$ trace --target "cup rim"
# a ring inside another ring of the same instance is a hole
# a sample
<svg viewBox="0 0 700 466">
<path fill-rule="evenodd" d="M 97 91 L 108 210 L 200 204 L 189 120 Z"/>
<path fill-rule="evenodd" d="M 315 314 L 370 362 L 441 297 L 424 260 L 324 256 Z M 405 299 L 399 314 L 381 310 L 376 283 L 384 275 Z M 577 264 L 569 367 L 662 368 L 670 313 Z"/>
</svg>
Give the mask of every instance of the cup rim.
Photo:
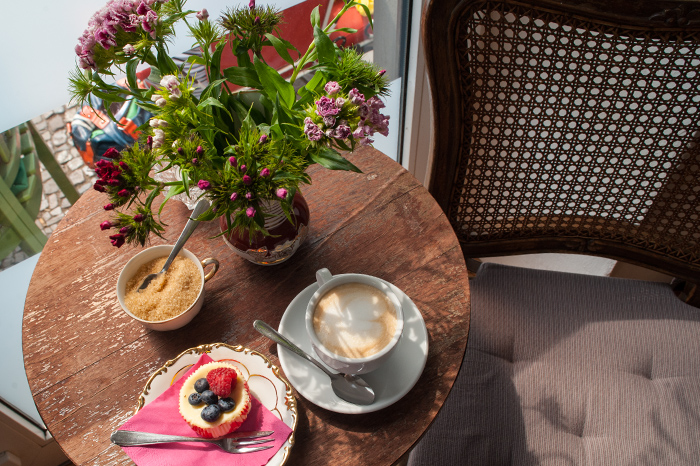
<svg viewBox="0 0 700 466">
<path fill-rule="evenodd" d="M 182 317 L 194 308 L 204 292 L 204 270 L 200 260 L 190 251 L 183 247 L 177 255 L 184 254 L 196 264 L 200 272 L 201 286 L 197 297 L 191 305 L 181 313 L 167 319 L 155 321 L 142 319 L 134 315 L 127 307 L 124 301 L 126 284 L 131 277 L 124 276 L 126 270 L 131 264 L 139 261 L 143 256 L 155 250 L 163 249 L 165 254 L 163 256 L 155 255 L 149 260 L 159 257 L 166 257 L 174 247 L 174 245 L 156 245 L 145 249 L 139 252 L 129 259 L 120 272 L 117 282 L 117 297 L 122 310 L 133 319 L 139 322 L 151 325 L 167 323 Z M 139 266 L 146 262 L 144 260 Z"/>
<path fill-rule="evenodd" d="M 333 275 L 331 279 L 316 290 L 314 294 L 307 305 L 305 320 L 307 333 L 311 339 L 313 345 L 327 356 L 344 364 L 362 364 L 371 362 L 381 358 L 386 354 L 393 350 L 402 336 L 404 324 L 403 311 L 401 304 L 398 298 L 391 288 L 382 280 L 376 277 L 370 275 L 354 273 Z M 313 311 L 318 300 L 323 296 L 331 289 L 342 284 L 355 282 L 366 284 L 374 287 L 387 296 L 394 306 L 397 319 L 397 323 L 395 331 L 391 341 L 378 352 L 363 358 L 350 358 L 337 354 L 324 346 L 318 338 L 313 328 Z M 358 281 L 358 278 L 367 281 Z M 342 278 L 342 283 L 336 283 L 341 280 Z"/>
</svg>

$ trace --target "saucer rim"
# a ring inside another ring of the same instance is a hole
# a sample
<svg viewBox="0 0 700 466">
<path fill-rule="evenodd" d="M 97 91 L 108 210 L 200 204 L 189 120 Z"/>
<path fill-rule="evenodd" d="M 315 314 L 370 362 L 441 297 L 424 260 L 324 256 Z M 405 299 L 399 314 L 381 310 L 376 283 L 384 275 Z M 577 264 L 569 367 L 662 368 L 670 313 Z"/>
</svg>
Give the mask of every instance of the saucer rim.
<svg viewBox="0 0 700 466">
<path fill-rule="evenodd" d="M 400 288 L 385 280 L 375 277 L 389 286 L 401 301 L 404 296 L 411 303 L 409 317 L 417 316 L 420 320 L 420 326 L 422 330 L 421 339 L 416 345 L 425 345 L 424 357 L 418 361 L 420 368 L 415 377 L 403 389 L 398 391 L 393 396 L 380 400 L 376 400 L 372 405 L 355 405 L 339 398 L 335 395 L 331 395 L 334 399 L 332 403 L 328 403 L 313 397 L 298 388 L 296 382 L 296 378 L 291 371 L 286 358 L 296 357 L 284 347 L 282 351 L 278 351 L 278 358 L 282 369 L 287 379 L 300 396 L 319 407 L 341 414 L 364 414 L 378 411 L 392 405 L 404 397 L 415 385 L 423 373 L 427 362 L 429 351 L 429 336 L 422 313 L 411 299 Z M 281 334 L 289 336 L 285 332 L 285 322 L 293 308 L 302 304 L 304 309 L 319 286 L 315 281 L 297 294 L 287 307 L 280 320 L 278 330 Z M 330 379 L 322 377 L 319 371 L 319 380 L 323 380 L 330 390 Z M 403 339 L 400 339 L 396 351 L 401 351 Z M 312 347 L 304 348 L 308 352 L 315 357 Z M 303 296 L 308 292 L 310 297 L 304 301 Z M 351 274 L 338 274 L 333 276 L 353 275 Z M 408 317 L 404 309 L 404 318 Z M 414 361 L 407 361 L 408 365 Z"/>
</svg>

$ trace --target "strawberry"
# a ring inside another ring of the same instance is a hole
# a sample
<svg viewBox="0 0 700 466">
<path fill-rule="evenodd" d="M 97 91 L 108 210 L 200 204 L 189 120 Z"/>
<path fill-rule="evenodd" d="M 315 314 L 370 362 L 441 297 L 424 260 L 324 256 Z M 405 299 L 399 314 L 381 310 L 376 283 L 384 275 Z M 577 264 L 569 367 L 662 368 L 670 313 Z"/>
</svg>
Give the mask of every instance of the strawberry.
<svg viewBox="0 0 700 466">
<path fill-rule="evenodd" d="M 211 390 L 220 397 L 228 397 L 236 383 L 237 375 L 236 371 L 233 369 L 224 367 L 220 367 L 212 370 L 207 374 L 206 378 Z"/>
</svg>

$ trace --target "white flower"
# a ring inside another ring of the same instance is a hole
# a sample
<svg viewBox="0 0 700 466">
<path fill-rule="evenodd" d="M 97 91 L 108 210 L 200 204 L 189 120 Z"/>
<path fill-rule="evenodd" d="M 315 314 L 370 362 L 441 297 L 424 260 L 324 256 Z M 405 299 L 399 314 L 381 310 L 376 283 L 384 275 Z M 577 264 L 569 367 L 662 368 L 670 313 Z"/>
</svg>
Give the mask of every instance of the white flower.
<svg viewBox="0 0 700 466">
<path fill-rule="evenodd" d="M 157 149 L 158 148 L 164 143 L 165 135 L 164 131 L 160 129 L 155 129 L 154 131 L 153 142 L 153 146 L 152 144 L 153 149 Z"/>
<path fill-rule="evenodd" d="M 131 55 L 135 53 L 135 49 L 133 45 L 129 44 L 126 44 L 123 48 L 124 53 L 128 55 Z"/>
<path fill-rule="evenodd" d="M 209 16 L 208 11 L 205 9 L 203 9 L 195 14 L 198 20 L 202 21 L 206 20 Z"/>
</svg>

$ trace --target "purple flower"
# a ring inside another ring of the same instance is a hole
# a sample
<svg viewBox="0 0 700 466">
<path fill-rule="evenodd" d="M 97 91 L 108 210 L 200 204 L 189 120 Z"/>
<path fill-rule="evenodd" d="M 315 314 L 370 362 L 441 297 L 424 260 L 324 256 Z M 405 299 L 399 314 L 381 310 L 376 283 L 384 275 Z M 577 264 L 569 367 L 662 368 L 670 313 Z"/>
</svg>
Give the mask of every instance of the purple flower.
<svg viewBox="0 0 700 466">
<path fill-rule="evenodd" d="M 197 156 L 201 157 L 203 155 L 204 151 L 204 150 L 201 145 L 197 146 L 197 147 L 195 151 L 197 155 Z"/>
<path fill-rule="evenodd" d="M 337 94 L 340 90 L 340 87 L 337 81 L 329 81 L 324 87 L 326 93 L 330 96 Z"/>
<path fill-rule="evenodd" d="M 119 230 L 119 234 L 120 233 L 125 235 L 129 233 L 132 229 L 130 226 L 124 226 Z"/>
<path fill-rule="evenodd" d="M 250 0 L 249 5 L 250 10 L 255 8 L 255 0 Z"/>
<path fill-rule="evenodd" d="M 250 192 L 248 192 L 245 194 L 245 198 L 248 200 L 252 200 L 253 196 L 254 195 Z"/>
<path fill-rule="evenodd" d="M 208 19 L 209 15 L 207 10 L 206 9 L 202 9 L 202 10 L 196 13 L 196 16 L 199 21 L 203 21 L 207 19 Z"/>
<path fill-rule="evenodd" d="M 197 159 L 196 157 L 191 160 L 191 164 L 196 166 L 197 164 L 198 166 L 199 162 L 198 157 Z"/>
<path fill-rule="evenodd" d="M 98 184 L 100 180 L 98 180 L 93 186 L 93 187 L 96 191 L 104 193 L 105 191 L 106 193 L 106 188 L 104 188 L 103 184 Z"/>
<path fill-rule="evenodd" d="M 386 71 L 387 70 L 383 69 L 379 71 L 378 75 L 379 77 L 383 76 L 386 72 Z"/>
<path fill-rule="evenodd" d="M 337 139 L 345 140 L 346 139 L 351 135 L 352 131 L 350 127 L 346 124 L 348 122 L 342 122 L 334 131 L 333 137 Z"/>
<path fill-rule="evenodd" d="M 335 104 L 337 108 L 342 109 L 342 108 L 346 101 L 346 99 L 342 97 L 338 97 L 335 101 Z"/>
<path fill-rule="evenodd" d="M 340 109 L 336 107 L 334 100 L 324 96 L 316 102 L 315 101 L 317 109 L 316 112 L 321 117 L 337 115 L 340 111 Z"/>
<path fill-rule="evenodd" d="M 326 116 L 324 117 L 323 118 L 323 122 L 326 127 L 332 127 L 334 126 L 336 122 L 336 118 L 332 116 Z"/>
<path fill-rule="evenodd" d="M 261 178 L 262 177 L 266 177 L 270 175 L 270 170 L 267 168 L 263 168 L 260 173 Z"/>
<path fill-rule="evenodd" d="M 211 188 L 211 184 L 209 181 L 205 180 L 200 180 L 199 179 L 198 184 L 199 189 L 204 190 L 208 190 Z"/>
<path fill-rule="evenodd" d="M 157 14 L 153 10 L 149 10 L 143 18 L 141 24 L 143 29 L 150 34 L 151 38 L 155 39 L 157 34 L 156 35 L 155 25 L 158 19 Z"/>
<path fill-rule="evenodd" d="M 231 156 L 229 159 L 229 162 L 231 166 L 235 167 L 237 164 L 237 160 L 235 156 Z"/>
<path fill-rule="evenodd" d="M 247 166 L 244 164 L 242 164 L 239 168 L 240 172 L 244 173 L 247 169 Z"/>
<path fill-rule="evenodd" d="M 178 147 L 177 152 L 178 154 L 182 156 L 185 152 L 183 148 L 182 147 Z"/>
<path fill-rule="evenodd" d="M 385 105 L 383 101 L 378 97 L 377 96 L 373 96 L 373 97 L 366 101 L 370 108 L 375 109 L 380 109 L 385 107 Z"/>
<path fill-rule="evenodd" d="M 278 188 L 276 192 L 277 197 L 281 199 L 285 199 L 287 195 L 288 191 L 284 188 Z"/>
<path fill-rule="evenodd" d="M 254 25 L 259 25 L 261 20 L 259 16 L 256 16 L 254 20 Z"/>
<path fill-rule="evenodd" d="M 251 177 L 248 175 L 244 175 L 242 179 L 243 183 L 246 185 L 251 185 L 253 181 Z"/>
<path fill-rule="evenodd" d="M 348 96 L 351 102 L 355 105 L 359 105 L 365 102 L 365 99 L 363 94 L 359 92 L 356 88 L 354 88 L 349 92 Z"/>
<path fill-rule="evenodd" d="M 129 44 L 126 44 L 123 48 L 123 52 L 127 55 L 132 55 L 135 53 L 135 49 L 133 45 Z"/>
<path fill-rule="evenodd" d="M 264 144 L 267 140 L 268 136 L 266 134 L 262 134 L 258 142 L 260 144 Z"/>
<path fill-rule="evenodd" d="M 250 218 L 254 217 L 256 212 L 256 210 L 251 206 L 246 209 L 246 215 Z"/>
<path fill-rule="evenodd" d="M 151 149 L 153 144 L 153 137 L 149 135 L 146 140 L 146 145 L 147 145 L 149 149 Z"/>
<path fill-rule="evenodd" d="M 147 14 L 147 13 L 152 10 L 142 1 L 137 8 L 136 11 L 137 14 L 142 16 Z"/>
<path fill-rule="evenodd" d="M 102 231 L 107 230 L 113 227 L 113 225 L 112 223 L 108 221 L 105 221 L 100 224 L 100 228 Z"/>
<path fill-rule="evenodd" d="M 103 47 L 104 49 L 109 50 L 113 46 L 117 45 L 116 41 L 114 37 L 107 29 L 101 29 L 95 33 L 95 38 L 99 45 Z"/>
<path fill-rule="evenodd" d="M 231 202 L 232 201 L 234 201 L 238 198 L 238 194 L 237 192 L 233 192 L 230 197 Z"/>
<path fill-rule="evenodd" d="M 307 117 L 305 120 L 304 132 L 309 140 L 313 141 L 317 141 L 323 138 L 323 133 L 317 125 L 312 122 L 311 118 Z"/>
<path fill-rule="evenodd" d="M 144 214 L 139 214 L 141 213 L 134 215 L 133 220 L 138 223 L 142 222 L 146 218 Z"/>
<path fill-rule="evenodd" d="M 125 243 L 125 236 L 122 234 L 118 234 L 110 236 L 109 237 L 110 241 L 111 239 L 111 244 L 116 247 L 119 248 Z"/>
</svg>

